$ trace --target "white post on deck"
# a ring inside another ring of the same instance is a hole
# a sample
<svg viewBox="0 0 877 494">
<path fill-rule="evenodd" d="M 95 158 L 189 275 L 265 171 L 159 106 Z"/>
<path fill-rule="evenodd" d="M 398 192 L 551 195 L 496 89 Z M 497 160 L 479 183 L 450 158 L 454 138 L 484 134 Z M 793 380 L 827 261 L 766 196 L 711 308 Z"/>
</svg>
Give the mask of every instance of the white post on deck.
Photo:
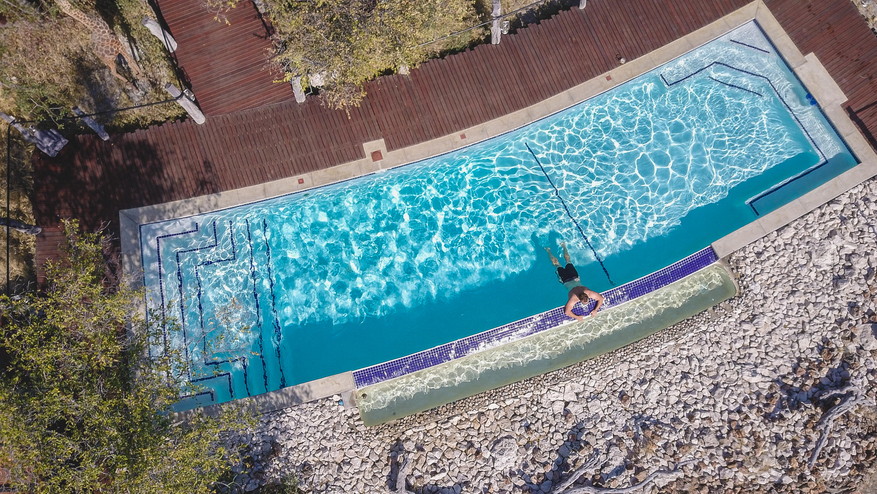
<svg viewBox="0 0 877 494">
<path fill-rule="evenodd" d="M 50 157 L 55 157 L 58 153 L 68 142 L 59 132 L 54 129 L 41 130 L 35 129 L 31 126 L 26 128 L 20 124 L 16 122 L 15 118 L 4 113 L 0 112 L 0 118 L 7 121 L 10 125 L 17 129 L 25 140 L 32 143 L 39 149 Z"/>
<path fill-rule="evenodd" d="M 200 109 L 187 95 L 183 95 L 181 90 L 171 83 L 167 83 L 164 88 L 171 96 L 175 98 L 177 103 L 181 105 L 197 124 L 202 124 L 207 120 Z"/>
<path fill-rule="evenodd" d="M 493 20 L 491 30 L 491 43 L 495 45 L 500 43 L 501 35 L 501 18 L 502 12 L 500 0 L 492 0 L 492 16 Z"/>
<path fill-rule="evenodd" d="M 72 109 L 75 114 L 88 126 L 97 133 L 100 138 L 104 141 L 108 141 L 110 137 L 103 127 L 99 124 L 93 119 L 85 114 L 81 109 L 76 106 L 75 105 Z"/>
<path fill-rule="evenodd" d="M 177 43 L 171 34 L 161 28 L 158 22 L 149 17 L 144 17 L 142 24 L 154 35 L 161 41 L 170 53 L 174 53 L 177 47 Z"/>
<path fill-rule="evenodd" d="M 585 9 L 587 2 L 587 0 L 580 0 L 579 3 L 579 8 L 581 9 Z"/>
<path fill-rule="evenodd" d="M 299 76 L 291 78 L 290 83 L 293 90 L 294 96 L 297 103 L 304 103 L 306 98 L 301 81 L 301 77 Z"/>
</svg>

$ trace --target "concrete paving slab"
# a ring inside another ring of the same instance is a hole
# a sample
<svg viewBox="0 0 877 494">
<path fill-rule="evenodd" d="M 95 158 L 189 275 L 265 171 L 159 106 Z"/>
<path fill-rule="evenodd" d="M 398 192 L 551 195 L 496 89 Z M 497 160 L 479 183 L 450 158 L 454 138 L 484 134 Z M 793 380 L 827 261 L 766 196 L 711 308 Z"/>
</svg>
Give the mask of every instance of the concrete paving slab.
<svg viewBox="0 0 877 494">
<path fill-rule="evenodd" d="M 486 126 L 482 125 L 482 126 L 475 127 L 468 129 L 464 132 L 466 136 L 466 142 L 472 144 L 486 140 L 495 136 L 489 133 Z"/>
<path fill-rule="evenodd" d="M 845 140 L 850 135 L 859 133 L 859 129 L 850 119 L 846 111 L 841 107 L 837 105 L 822 105 L 821 107 L 824 113 L 836 130 Z"/>
<path fill-rule="evenodd" d="M 635 78 L 651 70 L 656 66 L 653 61 L 652 58 L 647 55 L 625 63 L 611 70 L 610 74 L 615 82 L 619 84 Z"/>
<path fill-rule="evenodd" d="M 856 157 L 863 163 L 877 163 L 877 156 L 869 143 L 856 128 L 856 131 L 848 135 L 844 136 L 845 141 Z"/>
<path fill-rule="evenodd" d="M 537 104 L 532 106 L 534 116 L 539 115 L 536 119 L 544 117 L 563 110 L 577 103 L 572 98 L 568 91 L 564 91 Z"/>
<path fill-rule="evenodd" d="M 318 186 L 325 185 L 353 178 L 359 175 L 359 167 L 357 162 L 353 162 L 317 171 L 311 173 L 311 178 L 313 182 L 314 186 Z"/>
<path fill-rule="evenodd" d="M 606 80 L 606 74 L 604 74 L 595 78 L 578 85 L 568 90 L 569 93 L 572 100 L 576 102 L 580 102 L 602 93 L 614 86 L 614 83 L 610 80 Z"/>
<path fill-rule="evenodd" d="M 649 70 L 664 64 L 692 50 L 694 47 L 691 42 L 691 40 L 686 37 L 682 37 L 652 52 L 647 55 L 651 62 L 651 68 Z"/>
<path fill-rule="evenodd" d="M 711 244 L 718 257 L 722 258 L 734 252 L 767 234 L 760 222 L 756 221 L 740 228 Z"/>
<path fill-rule="evenodd" d="M 698 47 L 725 34 L 731 29 L 724 19 L 722 18 L 707 25 L 683 37 L 690 43 L 692 47 Z"/>
<path fill-rule="evenodd" d="M 120 225 L 120 232 L 121 256 L 123 273 L 129 276 L 134 276 L 139 278 L 142 273 L 140 232 L 139 223 L 124 211 L 119 211 Z"/>
<path fill-rule="evenodd" d="M 262 198 L 276 197 L 282 195 L 310 188 L 314 186 L 313 179 L 309 173 L 275 181 L 267 182 L 262 185 Z M 247 198 L 252 202 L 260 199 L 255 191 Z"/>
<path fill-rule="evenodd" d="M 734 29 L 754 19 L 755 19 L 758 8 L 764 4 L 760 1 L 752 2 L 729 14 L 722 18 L 729 30 Z"/>
<path fill-rule="evenodd" d="M 765 233 L 770 233 L 788 224 L 794 220 L 810 211 L 797 198 L 781 207 L 763 216 L 757 220 L 760 224 Z"/>
<path fill-rule="evenodd" d="M 531 113 L 526 110 L 528 109 L 522 109 L 501 117 L 500 118 L 507 130 L 512 130 L 523 126 L 531 121 Z"/>
<path fill-rule="evenodd" d="M 838 178 L 842 186 L 846 191 L 877 175 L 877 161 L 868 161 L 863 163 L 839 176 Z"/>
<path fill-rule="evenodd" d="M 837 106 L 847 101 L 847 97 L 827 71 L 814 53 L 810 53 L 804 56 L 806 62 L 800 65 L 793 70 L 821 106 L 830 107 Z"/>
<path fill-rule="evenodd" d="M 808 212 L 817 208 L 848 190 L 844 185 L 841 178 L 837 177 L 822 184 L 806 194 L 803 195 L 798 199 Z"/>
<path fill-rule="evenodd" d="M 362 144 L 365 158 L 373 161 L 372 158 L 372 153 L 376 151 L 380 151 L 383 156 L 387 156 L 387 150 L 384 138 L 382 138 L 374 141 L 369 141 Z"/>
<path fill-rule="evenodd" d="M 481 126 L 485 135 L 489 137 L 494 137 L 502 134 L 507 132 L 506 126 L 502 119 L 498 118 L 490 121 L 486 123 Z M 467 130 L 467 136 L 470 131 L 472 130 Z"/>
</svg>

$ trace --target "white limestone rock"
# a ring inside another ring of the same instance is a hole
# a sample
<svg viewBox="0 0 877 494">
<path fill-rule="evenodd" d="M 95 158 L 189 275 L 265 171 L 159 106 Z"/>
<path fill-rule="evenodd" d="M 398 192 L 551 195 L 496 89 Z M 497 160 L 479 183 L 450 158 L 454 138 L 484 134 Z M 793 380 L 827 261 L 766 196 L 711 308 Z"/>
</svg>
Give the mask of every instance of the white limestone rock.
<svg viewBox="0 0 877 494">
<path fill-rule="evenodd" d="M 858 340 L 863 349 L 869 352 L 877 350 L 877 324 L 866 324 L 858 327 Z"/>
<path fill-rule="evenodd" d="M 490 449 L 493 460 L 493 469 L 501 471 L 506 470 L 517 465 L 518 461 L 518 448 L 514 438 L 507 436 L 496 441 Z"/>
<path fill-rule="evenodd" d="M 833 269 L 837 265 L 839 258 L 837 247 L 832 243 L 821 243 L 812 254 L 812 265 L 818 269 L 827 270 Z"/>
</svg>

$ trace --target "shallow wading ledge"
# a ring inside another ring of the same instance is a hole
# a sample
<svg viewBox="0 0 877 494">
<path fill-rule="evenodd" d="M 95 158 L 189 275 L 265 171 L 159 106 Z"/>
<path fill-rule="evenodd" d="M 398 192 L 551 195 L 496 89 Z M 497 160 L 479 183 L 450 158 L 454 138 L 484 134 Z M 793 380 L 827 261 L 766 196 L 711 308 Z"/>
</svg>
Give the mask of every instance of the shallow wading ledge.
<svg viewBox="0 0 877 494">
<path fill-rule="evenodd" d="M 620 348 L 666 328 L 728 299 L 737 293 L 736 285 L 723 264 L 716 263 L 667 286 L 619 306 L 609 308 L 581 322 L 573 322 L 509 343 L 357 390 L 356 399 L 364 425 L 373 426 L 442 405 L 489 390 L 569 366 Z"/>
</svg>

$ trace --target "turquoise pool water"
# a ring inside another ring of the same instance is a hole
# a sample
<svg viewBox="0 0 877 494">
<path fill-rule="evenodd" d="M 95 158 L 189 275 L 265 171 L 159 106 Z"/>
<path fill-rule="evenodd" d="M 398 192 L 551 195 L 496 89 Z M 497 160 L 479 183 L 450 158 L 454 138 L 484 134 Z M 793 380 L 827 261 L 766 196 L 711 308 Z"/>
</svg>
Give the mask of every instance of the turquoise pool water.
<svg viewBox="0 0 877 494">
<path fill-rule="evenodd" d="M 149 307 L 179 323 L 181 331 L 169 332 L 151 348 L 155 354 L 170 345 L 183 349 L 189 363 L 185 379 L 204 388 L 181 403 L 183 408 L 241 398 L 382 362 L 498 326 L 562 305 L 567 298 L 543 249 L 564 240 L 585 284 L 598 292 L 641 277 L 694 252 L 857 164 L 855 159 L 753 22 L 615 89 L 505 135 L 439 157 L 346 182 L 216 212 L 141 226 L 141 247 Z"/>
</svg>

